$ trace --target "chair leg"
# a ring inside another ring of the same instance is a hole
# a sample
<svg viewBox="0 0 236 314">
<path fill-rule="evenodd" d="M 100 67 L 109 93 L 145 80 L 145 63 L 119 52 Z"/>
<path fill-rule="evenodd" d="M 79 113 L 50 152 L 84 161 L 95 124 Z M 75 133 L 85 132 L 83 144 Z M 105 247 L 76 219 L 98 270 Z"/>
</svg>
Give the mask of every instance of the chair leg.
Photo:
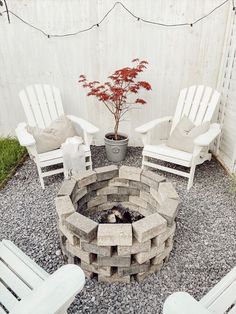
<svg viewBox="0 0 236 314">
<path fill-rule="evenodd" d="M 43 179 L 41 167 L 40 168 L 39 164 L 37 164 L 37 168 L 40 182 L 42 189 L 45 189 L 44 180 Z"/>
<path fill-rule="evenodd" d="M 193 182 L 196 166 L 195 164 L 191 166 L 189 176 L 190 174 L 187 187 L 187 190 L 191 190 L 189 189 L 193 186 Z"/>
<path fill-rule="evenodd" d="M 147 156 L 143 156 L 142 161 L 142 167 L 140 167 L 144 170 L 147 170 L 148 168 L 145 164 L 144 166 L 144 162 L 147 161 L 148 161 L 148 157 Z"/>
</svg>

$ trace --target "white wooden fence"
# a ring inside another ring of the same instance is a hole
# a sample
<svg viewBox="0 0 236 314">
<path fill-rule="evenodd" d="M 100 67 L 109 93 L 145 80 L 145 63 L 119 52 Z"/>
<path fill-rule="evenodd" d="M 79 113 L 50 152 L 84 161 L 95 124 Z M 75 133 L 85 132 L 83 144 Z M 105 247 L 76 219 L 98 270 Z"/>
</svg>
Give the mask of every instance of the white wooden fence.
<svg viewBox="0 0 236 314">
<path fill-rule="evenodd" d="M 179 91 L 183 87 L 195 84 L 202 84 L 216 87 L 220 67 L 230 2 L 206 19 L 193 27 L 176 27 L 168 28 L 146 24 L 132 18 L 118 5 L 101 26 L 90 31 L 73 37 L 63 38 L 47 38 L 35 30 L 31 29 L 12 16 L 10 25 L 5 15 L 0 18 L 0 134 L 12 133 L 17 123 L 24 120 L 24 114 L 17 94 L 25 85 L 37 83 L 48 83 L 56 85 L 60 88 L 66 112 L 86 118 L 99 127 L 101 131 L 96 139 L 96 144 L 103 144 L 103 134 L 111 130 L 113 125 L 111 115 L 94 99 L 86 97 L 86 92 L 77 82 L 80 74 L 86 74 L 89 80 L 104 80 L 109 73 L 118 68 L 129 65 L 130 61 L 137 57 L 149 60 L 148 70 L 143 74 L 143 78 L 151 83 L 153 90 L 142 95 L 147 101 L 146 105 L 130 112 L 122 123 L 121 130 L 129 134 L 131 146 L 141 144 L 133 130 L 135 127 L 149 120 L 174 112 Z M 59 33 L 72 32 L 98 22 L 116 1 L 112 0 L 33 0 L 10 0 L 8 8 L 26 20 L 50 33 Z M 207 13 L 223 0 L 123 0 L 124 4 L 139 16 L 149 19 L 172 23 L 190 22 Z"/>
</svg>

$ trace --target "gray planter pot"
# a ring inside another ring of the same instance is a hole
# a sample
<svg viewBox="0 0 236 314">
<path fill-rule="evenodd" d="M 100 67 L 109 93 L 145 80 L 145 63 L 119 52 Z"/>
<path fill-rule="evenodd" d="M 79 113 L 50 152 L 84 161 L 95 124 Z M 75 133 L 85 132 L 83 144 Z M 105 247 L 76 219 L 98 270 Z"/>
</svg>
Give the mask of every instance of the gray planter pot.
<svg viewBox="0 0 236 314">
<path fill-rule="evenodd" d="M 124 160 L 126 155 L 128 143 L 128 136 L 125 134 L 119 133 L 120 137 L 121 136 L 126 138 L 118 140 L 109 139 L 108 137 L 113 135 L 115 133 L 107 133 L 105 136 L 104 140 L 105 142 L 105 146 L 107 158 L 109 161 L 118 162 Z"/>
</svg>

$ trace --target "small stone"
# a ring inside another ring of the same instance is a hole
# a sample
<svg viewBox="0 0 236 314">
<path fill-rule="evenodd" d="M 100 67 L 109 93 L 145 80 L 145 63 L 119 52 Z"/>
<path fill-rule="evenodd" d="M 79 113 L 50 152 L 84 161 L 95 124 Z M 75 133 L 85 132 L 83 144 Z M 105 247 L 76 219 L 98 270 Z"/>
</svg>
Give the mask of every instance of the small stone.
<svg viewBox="0 0 236 314">
<path fill-rule="evenodd" d="M 54 253 L 58 256 L 62 255 L 61 254 L 61 250 L 58 250 Z"/>
</svg>

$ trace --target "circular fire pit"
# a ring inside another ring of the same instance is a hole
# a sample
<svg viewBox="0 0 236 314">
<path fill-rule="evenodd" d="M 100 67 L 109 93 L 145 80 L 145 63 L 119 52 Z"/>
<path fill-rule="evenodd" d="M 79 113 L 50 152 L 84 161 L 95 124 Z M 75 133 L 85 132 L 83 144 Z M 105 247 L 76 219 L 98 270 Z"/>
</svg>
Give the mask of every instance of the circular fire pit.
<svg viewBox="0 0 236 314">
<path fill-rule="evenodd" d="M 165 178 L 151 171 L 143 170 L 139 168 L 124 166 L 119 167 L 113 166 L 98 168 L 93 171 L 88 171 L 77 177 L 69 180 L 65 180 L 56 198 L 56 207 L 62 251 L 69 263 L 79 264 L 88 277 L 97 276 L 99 281 L 112 282 L 130 282 L 131 278 L 141 281 L 149 274 L 158 271 L 167 259 L 173 246 L 173 238 L 175 230 L 175 220 L 179 199 L 177 194 L 171 183 L 165 182 Z"/>
</svg>

